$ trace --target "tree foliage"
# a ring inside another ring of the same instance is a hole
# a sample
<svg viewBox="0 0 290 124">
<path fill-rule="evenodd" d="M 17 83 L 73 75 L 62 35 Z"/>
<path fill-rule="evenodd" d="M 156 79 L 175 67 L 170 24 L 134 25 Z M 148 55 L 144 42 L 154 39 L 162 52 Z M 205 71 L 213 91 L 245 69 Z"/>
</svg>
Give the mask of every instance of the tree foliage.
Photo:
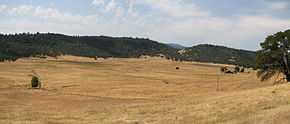
<svg viewBox="0 0 290 124">
<path fill-rule="evenodd" d="M 235 72 L 240 72 L 240 68 L 237 66 L 234 68 Z"/>
<path fill-rule="evenodd" d="M 48 33 L 44 34 L 40 33 L 34 34 L 30 34 L 22 33 L 24 34 L 6 35 L 0 34 L 0 61 L 9 60 L 15 61 L 17 58 L 41 55 L 55 56 L 62 55 L 72 55 L 88 57 L 95 58 L 96 56 L 105 58 L 112 57 L 126 58 L 133 57 L 140 57 L 141 55 L 145 55 L 154 56 L 158 54 L 163 54 L 170 58 L 180 58 L 180 56 L 177 52 L 177 49 L 168 46 L 164 44 L 153 41 L 149 39 L 139 38 L 134 38 L 122 37 L 118 38 L 103 36 L 65 36 L 67 35 Z"/>
<path fill-rule="evenodd" d="M 243 73 L 245 71 L 244 68 L 243 68 L 239 71 Z"/>
<path fill-rule="evenodd" d="M 225 72 L 227 69 L 227 67 L 221 67 L 220 70 L 221 72 Z"/>
<path fill-rule="evenodd" d="M 210 62 L 228 64 L 233 64 L 246 67 L 252 67 L 253 65 L 255 54 L 253 51 L 238 50 L 220 46 L 208 45 L 207 44 L 195 46 L 190 48 L 187 48 L 185 53 L 182 54 L 178 53 L 179 49 L 176 49 L 165 44 L 154 41 L 147 38 L 114 37 L 102 36 L 69 36 L 61 34 L 47 33 L 37 33 L 35 34 L 24 33 L 20 34 L 10 34 L 8 35 L 0 34 L 0 61 L 8 60 L 10 61 L 14 61 L 19 58 L 23 57 L 38 56 L 38 55 L 45 56 L 71 55 L 95 58 L 98 57 L 106 58 L 110 57 L 127 58 L 134 57 L 136 58 L 142 55 L 156 56 L 160 54 L 163 54 L 165 58 L 178 61 L 187 61 Z"/>
<path fill-rule="evenodd" d="M 261 78 L 261 81 L 265 81 L 269 79 L 273 76 L 281 73 L 285 75 L 288 82 L 290 81 L 290 74 L 289 70 L 290 60 L 290 49 L 289 51 L 290 43 L 290 30 L 287 30 L 283 32 L 279 32 L 273 35 L 268 36 L 263 43 L 259 45 L 263 48 L 256 53 L 255 66 L 259 69 L 257 73 L 257 77 Z"/>
<path fill-rule="evenodd" d="M 38 79 L 38 77 L 34 76 L 33 76 L 31 81 L 31 85 L 32 87 L 36 87 L 39 86 L 39 82 L 40 83 Z"/>
<path fill-rule="evenodd" d="M 206 62 L 220 63 L 224 64 L 228 64 L 237 65 L 249 68 L 254 66 L 255 54 L 255 52 L 251 51 L 244 50 L 240 50 L 229 48 L 223 46 L 219 46 L 204 44 L 200 45 L 199 45 L 184 49 L 187 51 L 187 52 L 181 55 L 185 58 L 185 59 L 193 61 Z"/>
</svg>

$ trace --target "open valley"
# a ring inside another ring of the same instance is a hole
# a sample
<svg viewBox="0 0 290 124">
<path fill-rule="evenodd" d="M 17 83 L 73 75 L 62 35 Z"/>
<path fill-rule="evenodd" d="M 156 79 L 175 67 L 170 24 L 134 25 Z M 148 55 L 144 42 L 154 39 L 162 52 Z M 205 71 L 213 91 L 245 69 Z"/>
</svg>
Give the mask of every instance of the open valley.
<svg viewBox="0 0 290 124">
<path fill-rule="evenodd" d="M 233 71 L 234 66 L 221 64 L 190 62 L 178 62 L 156 57 L 126 58 L 111 58 L 105 59 L 99 58 L 95 60 L 91 58 L 71 56 L 60 56 L 56 59 L 51 57 L 45 59 L 37 58 L 23 58 L 19 59 L 15 62 L 0 62 L 0 123 L 129 123 L 127 124 L 160 123 L 174 124 L 183 123 L 284 123 L 290 123 L 290 88 L 289 83 L 282 82 L 273 86 L 274 79 L 266 82 L 260 82 L 256 76 L 256 72 L 251 69 L 245 69 L 245 73 L 231 74 L 224 74 L 220 72 L 220 67 L 226 66 Z M 38 76 L 42 85 L 42 89 L 31 89 L 30 82 L 32 75 Z M 177 65 L 180 69 L 175 69 Z"/>
</svg>

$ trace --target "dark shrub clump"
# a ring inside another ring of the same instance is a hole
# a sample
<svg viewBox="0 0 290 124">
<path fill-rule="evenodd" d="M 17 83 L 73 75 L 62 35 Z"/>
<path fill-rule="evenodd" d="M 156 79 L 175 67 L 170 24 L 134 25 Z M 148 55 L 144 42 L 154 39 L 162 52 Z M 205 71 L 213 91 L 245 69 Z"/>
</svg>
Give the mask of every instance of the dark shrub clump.
<svg viewBox="0 0 290 124">
<path fill-rule="evenodd" d="M 235 71 L 238 72 L 240 71 L 240 68 L 239 67 L 235 67 Z"/>
<path fill-rule="evenodd" d="M 39 83 L 38 77 L 34 76 L 33 75 L 31 82 L 31 86 L 35 88 L 36 87 L 40 84 Z"/>
<path fill-rule="evenodd" d="M 221 67 L 220 70 L 221 72 L 225 72 L 227 69 L 227 67 Z"/>
<path fill-rule="evenodd" d="M 244 72 L 244 68 L 243 67 L 240 71 L 240 72 Z"/>
</svg>

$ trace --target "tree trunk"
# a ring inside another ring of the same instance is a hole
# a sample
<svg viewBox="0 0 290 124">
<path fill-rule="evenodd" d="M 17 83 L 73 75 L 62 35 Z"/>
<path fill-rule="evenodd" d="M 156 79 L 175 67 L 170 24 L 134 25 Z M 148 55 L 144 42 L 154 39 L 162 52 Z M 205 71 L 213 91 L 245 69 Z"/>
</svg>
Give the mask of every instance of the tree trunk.
<svg viewBox="0 0 290 124">
<path fill-rule="evenodd" d="M 290 74 L 287 74 L 286 76 L 287 82 L 290 82 Z"/>
</svg>

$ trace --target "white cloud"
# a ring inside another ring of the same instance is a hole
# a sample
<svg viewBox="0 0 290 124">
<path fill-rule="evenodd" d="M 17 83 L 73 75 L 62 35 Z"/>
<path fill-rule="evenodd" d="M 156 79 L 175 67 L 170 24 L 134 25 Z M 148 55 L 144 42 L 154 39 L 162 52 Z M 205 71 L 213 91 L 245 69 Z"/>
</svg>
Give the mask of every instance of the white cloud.
<svg viewBox="0 0 290 124">
<path fill-rule="evenodd" d="M 43 19 L 62 19 L 63 17 L 62 15 L 57 9 L 49 8 L 46 9 L 41 7 L 42 6 L 38 6 L 35 10 L 35 16 L 37 16 Z"/>
<path fill-rule="evenodd" d="M 273 29 L 279 27 L 285 27 L 290 26 L 290 19 L 280 19 L 276 18 L 266 15 L 243 15 L 239 16 L 237 23 L 238 26 L 249 29 L 262 29 L 260 28 L 267 29 Z"/>
<path fill-rule="evenodd" d="M 196 5 L 192 4 L 184 3 L 180 0 L 137 0 L 139 4 L 140 3 L 144 3 L 150 5 L 152 8 L 161 10 L 163 12 L 169 15 L 176 17 L 191 17 L 202 16 L 206 16 L 210 15 L 210 13 L 206 11 L 200 10 Z"/>
<path fill-rule="evenodd" d="M 270 2 L 266 3 L 266 6 L 271 9 L 278 10 L 282 10 L 286 8 L 290 5 L 290 3 L 286 1 L 279 1 L 277 2 Z"/>
<path fill-rule="evenodd" d="M 259 42 L 262 42 L 266 36 L 274 33 L 278 31 L 283 31 L 290 27 L 290 19 L 281 19 L 270 16 L 264 15 L 240 15 L 234 18 L 214 18 L 212 17 L 195 19 L 191 19 L 175 23 L 168 27 L 167 31 L 172 31 L 173 33 L 170 34 L 174 35 L 175 32 L 179 35 L 176 40 L 181 39 L 179 40 L 185 39 L 182 37 L 188 37 L 187 40 L 201 43 L 201 42 L 208 43 L 230 46 L 238 48 L 257 49 L 259 46 Z"/>
<path fill-rule="evenodd" d="M 38 6 L 35 10 L 35 16 L 38 17 L 42 18 L 42 19 L 54 21 L 56 20 L 64 22 L 74 22 L 78 23 L 85 22 L 89 22 L 87 21 L 93 18 L 91 17 L 96 15 L 83 16 L 78 14 L 76 14 L 74 15 L 70 13 L 64 12 L 66 13 L 62 13 L 57 10 L 58 9 L 48 8 L 43 8 L 40 6 Z M 92 19 L 91 21 L 93 21 Z"/>
<path fill-rule="evenodd" d="M 74 14 L 66 12 L 60 12 L 59 10 L 52 8 L 44 8 L 40 6 L 35 7 L 33 6 L 21 5 L 21 6 L 13 8 L 7 11 L 5 14 L 10 14 L 7 16 L 20 16 L 25 15 L 25 17 L 33 17 L 33 20 L 30 19 L 30 20 L 26 18 L 16 19 L 12 17 L 1 20 L 0 21 L 0 27 L 1 31 L 10 33 L 11 31 L 18 32 L 22 32 L 20 31 L 26 32 L 37 31 L 37 30 L 41 31 L 45 31 L 47 28 L 47 31 L 53 31 L 57 32 L 57 29 L 62 30 L 65 32 L 64 30 L 77 30 L 79 31 L 84 29 L 84 28 L 88 29 L 93 27 L 90 26 L 96 27 L 100 24 L 98 15 L 95 14 L 91 15 L 85 15 L 85 16 L 77 14 Z M 28 30 L 31 29 L 30 31 Z"/>
<path fill-rule="evenodd" d="M 138 17 L 139 15 L 137 11 L 135 9 L 134 11 L 133 4 L 134 3 L 130 3 L 129 6 L 129 8 L 127 12 L 130 16 L 134 17 Z"/>
<path fill-rule="evenodd" d="M 7 7 L 7 5 L 1 4 L 0 7 L 0 12 L 4 12 L 4 11 Z"/>
<path fill-rule="evenodd" d="M 109 3 L 108 4 L 105 9 L 105 12 L 109 12 L 115 9 L 116 7 L 116 2 L 113 0 Z"/>
<path fill-rule="evenodd" d="M 104 5 L 104 0 L 93 0 L 92 3 L 92 5 L 99 6 L 100 5 Z"/>
<path fill-rule="evenodd" d="M 285 30 L 290 27 L 290 18 L 278 18 L 273 15 L 260 14 L 252 15 L 237 15 L 229 17 L 222 17 L 214 16 L 209 12 L 202 10 L 194 4 L 188 3 L 190 4 L 185 3 L 180 0 L 157 0 L 136 0 L 128 1 L 129 5 L 125 6 L 121 1 L 110 0 L 108 3 L 102 2 L 92 2 L 93 5 L 100 6 L 98 14 L 84 15 L 75 14 L 67 12 L 62 12 L 55 8 L 45 8 L 41 6 L 34 6 L 24 5 L 14 8 L 6 7 L 2 7 L 7 18 L 0 21 L 0 32 L 6 33 L 25 32 L 62 32 L 66 34 L 101 35 L 120 36 L 143 37 L 147 37 L 162 42 L 178 42 L 187 45 L 194 45 L 198 43 L 210 43 L 220 45 L 226 45 L 231 47 L 252 49 L 256 49 L 259 47 L 259 43 L 268 35 L 276 32 Z M 33 17 L 33 19 L 25 18 L 17 19 L 10 15 L 12 14 L 16 16 L 23 15 L 29 17 Z M 145 5 L 147 10 L 149 5 L 149 10 L 144 11 L 137 7 Z M 253 43 L 254 45 L 248 45 Z M 284 8 L 280 6 L 279 8 Z"/>
<path fill-rule="evenodd" d="M 24 19 L 9 19 L 5 20 L 0 20 L 0 32 L 5 33 L 12 33 L 31 32 L 44 32 L 63 33 L 69 33 L 68 31 L 84 30 L 83 29 L 83 27 L 79 25 L 60 24 L 56 23 L 48 22 L 42 22 L 30 20 Z M 13 27 L 10 26 L 13 25 Z"/>
<path fill-rule="evenodd" d="M 219 34 L 220 31 L 226 35 L 228 35 L 226 34 L 232 32 L 243 31 L 233 36 L 236 36 L 246 34 L 249 36 L 252 35 L 257 35 L 257 33 L 262 33 L 275 31 L 284 30 L 284 28 L 290 27 L 290 19 L 278 19 L 270 16 L 264 15 L 257 15 L 253 16 L 247 15 L 239 15 L 233 19 L 231 18 L 208 17 L 195 19 L 196 18 L 193 18 L 176 22 L 165 25 L 167 31 L 169 31 L 185 35 L 194 36 L 205 36 L 209 34 L 210 33 L 215 33 Z M 216 37 L 213 37 L 212 40 L 216 39 Z"/>
<path fill-rule="evenodd" d="M 9 11 L 8 9 L 8 14 L 13 15 L 17 14 L 20 15 L 25 15 L 30 13 L 30 10 L 34 7 L 30 5 L 22 5 L 19 7 L 10 9 Z"/>
<path fill-rule="evenodd" d="M 116 2 L 114 1 L 116 0 L 110 0 L 112 1 L 108 3 L 105 7 L 105 12 L 108 13 L 110 12 L 114 14 L 114 16 L 118 17 L 122 17 L 125 13 L 125 11 L 122 7 L 122 5 Z"/>
<path fill-rule="evenodd" d="M 231 19 L 227 19 L 214 17 L 207 17 L 205 18 L 192 18 L 185 20 L 184 20 L 177 22 L 172 23 L 166 26 L 168 31 L 175 32 L 183 35 L 196 36 L 203 36 L 207 34 L 207 32 L 224 32 L 230 28 L 232 27 L 233 22 Z"/>
<path fill-rule="evenodd" d="M 120 17 L 124 15 L 125 14 L 125 10 L 120 6 L 118 6 L 118 7 L 115 11 L 116 16 L 119 16 Z"/>
<path fill-rule="evenodd" d="M 283 31 L 290 27 L 290 19 L 281 19 L 273 17 L 266 15 L 254 15 L 256 16 L 250 15 L 242 15 L 236 18 L 238 19 L 234 22 L 234 24 L 235 28 L 233 28 L 232 35 L 237 38 L 239 38 L 248 39 L 248 38 L 260 36 L 265 38 L 266 36 L 274 33 L 278 31 Z M 265 39 L 260 39 L 263 40 Z"/>
</svg>

